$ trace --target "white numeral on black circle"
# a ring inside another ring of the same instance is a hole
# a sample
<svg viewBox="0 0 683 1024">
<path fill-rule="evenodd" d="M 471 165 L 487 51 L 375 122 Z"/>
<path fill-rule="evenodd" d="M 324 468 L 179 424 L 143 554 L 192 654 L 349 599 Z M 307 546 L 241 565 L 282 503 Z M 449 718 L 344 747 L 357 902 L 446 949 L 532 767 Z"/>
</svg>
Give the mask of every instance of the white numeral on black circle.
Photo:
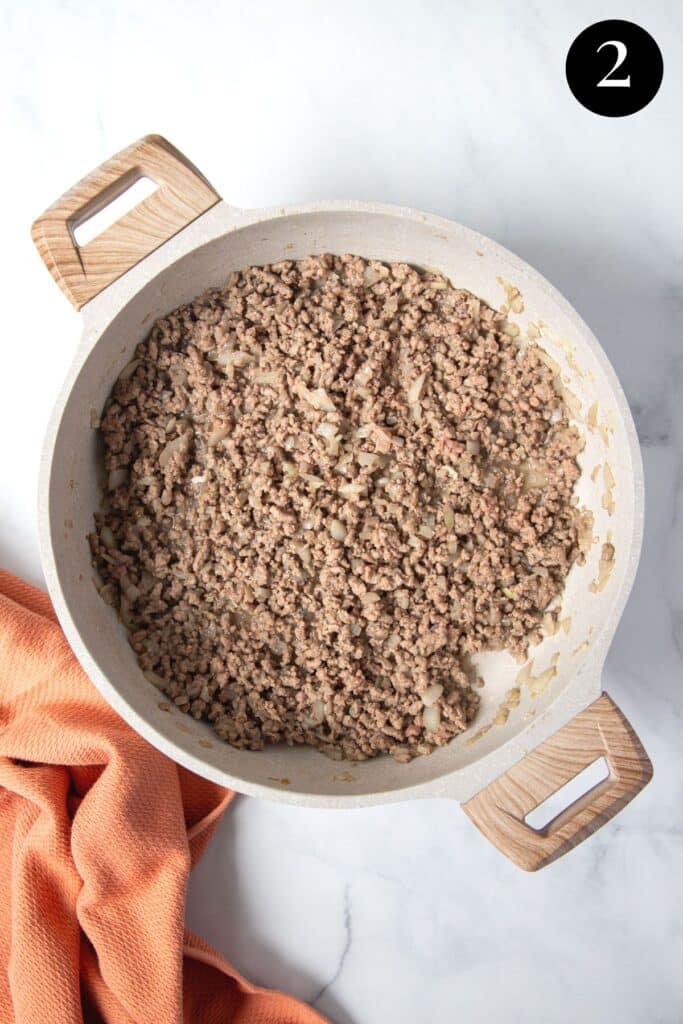
<svg viewBox="0 0 683 1024">
<path fill-rule="evenodd" d="M 597 84 L 598 87 L 622 87 L 629 88 L 631 84 L 630 75 L 619 79 L 612 79 L 611 77 L 624 61 L 627 55 L 627 48 L 625 44 L 618 40 L 610 40 L 603 42 L 597 49 L 597 53 L 606 46 L 612 46 L 616 48 L 617 54 L 617 59 L 611 70 Z"/>
</svg>

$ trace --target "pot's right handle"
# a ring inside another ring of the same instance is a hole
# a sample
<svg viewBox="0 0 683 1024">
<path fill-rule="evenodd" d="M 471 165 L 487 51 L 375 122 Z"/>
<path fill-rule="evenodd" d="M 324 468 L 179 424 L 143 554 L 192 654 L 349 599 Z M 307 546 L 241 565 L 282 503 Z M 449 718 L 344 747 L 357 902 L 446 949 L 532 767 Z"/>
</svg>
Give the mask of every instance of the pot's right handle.
<svg viewBox="0 0 683 1024">
<path fill-rule="evenodd" d="M 78 309 L 200 215 L 220 201 L 220 196 L 194 166 L 165 139 L 157 135 L 148 135 L 123 150 L 86 176 L 59 199 L 32 225 L 32 237 L 42 258 L 56 282 L 73 305 Z M 104 208 L 143 176 L 151 179 L 157 186 L 156 190 L 112 225 L 85 245 L 78 245 L 73 234 L 78 226 Z"/>
<path fill-rule="evenodd" d="M 638 737 L 624 715 L 607 694 L 603 693 L 596 701 L 462 806 L 465 812 L 484 835 L 505 855 L 523 869 L 533 871 L 545 866 L 571 850 L 613 817 L 645 787 L 652 777 L 652 765 Z M 576 801 L 542 829 L 536 830 L 525 822 L 525 817 L 542 802 L 600 757 L 605 757 L 609 768 L 608 777 Z"/>
</svg>

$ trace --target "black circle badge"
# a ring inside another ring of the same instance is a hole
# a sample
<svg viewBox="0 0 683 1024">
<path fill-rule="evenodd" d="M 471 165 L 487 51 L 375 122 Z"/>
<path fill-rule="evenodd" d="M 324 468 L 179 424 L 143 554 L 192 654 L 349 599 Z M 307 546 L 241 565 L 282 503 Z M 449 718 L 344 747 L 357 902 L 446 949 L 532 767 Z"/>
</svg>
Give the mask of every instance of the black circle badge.
<svg viewBox="0 0 683 1024">
<path fill-rule="evenodd" d="M 597 114 L 610 117 L 628 116 L 644 108 L 657 94 L 663 78 L 663 58 L 658 45 L 648 32 L 632 22 L 621 20 L 605 20 L 589 26 L 579 34 L 570 47 L 566 60 L 566 78 L 573 95 L 584 107 Z"/>
</svg>

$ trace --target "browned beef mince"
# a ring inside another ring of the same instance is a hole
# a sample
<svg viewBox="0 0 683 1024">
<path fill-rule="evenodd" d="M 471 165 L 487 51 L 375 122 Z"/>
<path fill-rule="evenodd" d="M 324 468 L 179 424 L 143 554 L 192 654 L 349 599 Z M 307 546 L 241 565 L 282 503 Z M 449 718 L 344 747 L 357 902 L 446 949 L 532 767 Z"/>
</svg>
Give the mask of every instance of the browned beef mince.
<svg viewBox="0 0 683 1024">
<path fill-rule="evenodd" d="M 468 658 L 478 651 L 505 648 L 519 655 L 539 636 L 541 619 L 579 553 L 577 512 L 571 501 L 581 441 L 568 423 L 554 377 L 537 345 L 519 345 L 503 315 L 436 273 L 354 257 L 325 255 L 244 270 L 156 323 L 113 388 L 100 424 L 108 482 L 91 544 L 104 595 L 120 612 L 143 671 L 179 708 L 211 722 L 219 736 L 239 748 L 261 749 L 266 742 L 308 743 L 336 757 L 362 760 L 385 752 L 404 762 L 444 744 L 466 728 L 477 711 L 479 684 Z"/>
</svg>

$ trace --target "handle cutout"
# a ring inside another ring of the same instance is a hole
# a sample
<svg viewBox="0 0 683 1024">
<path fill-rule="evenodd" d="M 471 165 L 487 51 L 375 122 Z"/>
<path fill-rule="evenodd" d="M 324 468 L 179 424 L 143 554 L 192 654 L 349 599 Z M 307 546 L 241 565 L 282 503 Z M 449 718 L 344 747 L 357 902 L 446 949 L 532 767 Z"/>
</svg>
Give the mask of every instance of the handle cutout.
<svg viewBox="0 0 683 1024">
<path fill-rule="evenodd" d="M 96 200 L 86 206 L 73 217 L 69 219 L 68 226 L 75 244 L 79 247 L 83 247 L 119 221 L 128 213 L 157 190 L 159 185 L 149 177 L 136 171 L 132 171 L 109 189 L 104 191 Z"/>
<path fill-rule="evenodd" d="M 559 823 L 561 818 L 569 817 L 583 798 L 596 796 L 598 790 L 610 777 L 610 770 L 607 759 L 603 756 L 598 758 L 540 803 L 524 817 L 524 823 L 538 833 L 548 835 Z"/>
</svg>

